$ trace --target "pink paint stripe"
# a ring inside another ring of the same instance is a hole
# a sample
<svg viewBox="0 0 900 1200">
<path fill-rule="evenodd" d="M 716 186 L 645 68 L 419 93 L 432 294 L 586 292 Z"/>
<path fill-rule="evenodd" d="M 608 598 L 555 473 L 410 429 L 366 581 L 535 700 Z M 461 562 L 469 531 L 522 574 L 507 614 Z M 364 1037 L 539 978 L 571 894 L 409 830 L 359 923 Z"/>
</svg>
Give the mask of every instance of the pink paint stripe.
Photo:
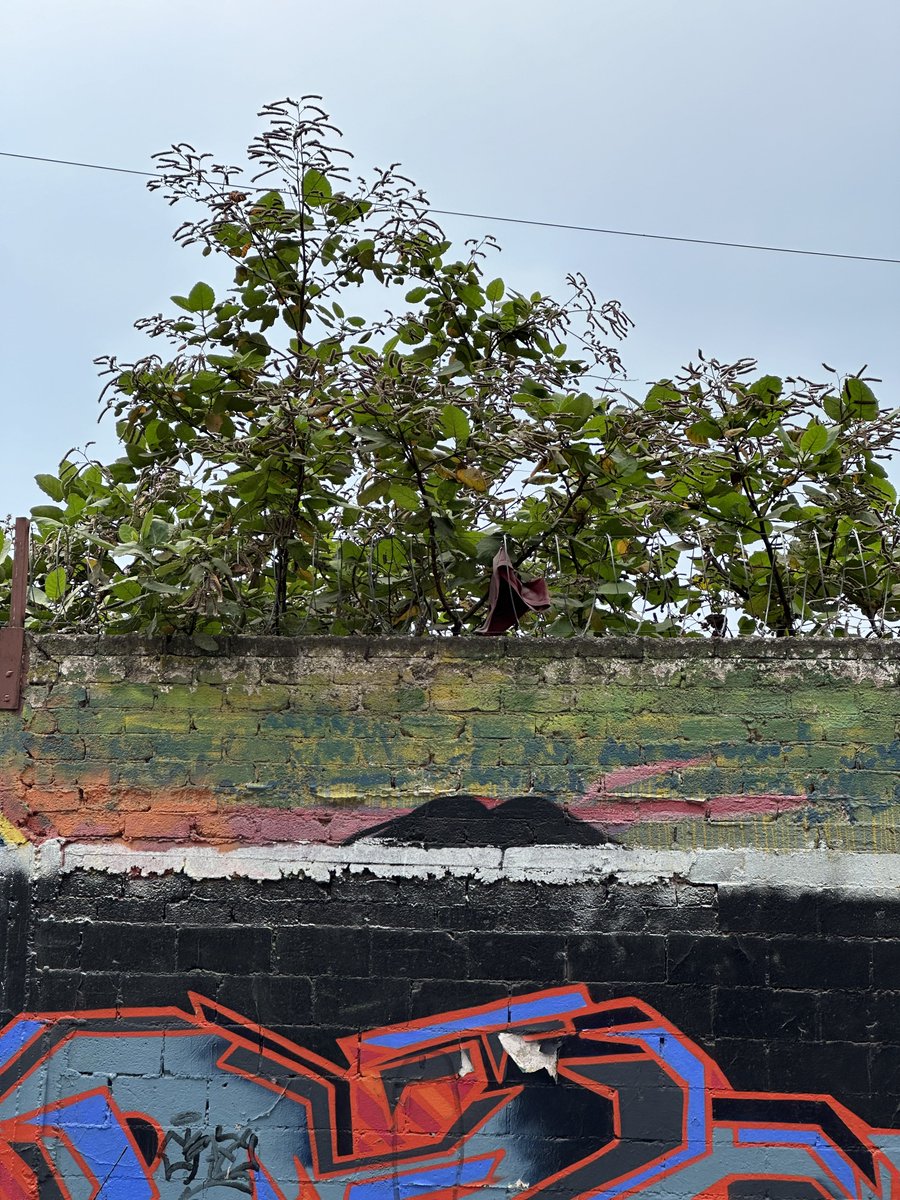
<svg viewBox="0 0 900 1200">
<path fill-rule="evenodd" d="M 341 845 L 354 835 L 414 811 L 414 806 L 391 808 L 334 808 L 322 805 L 312 808 L 282 809 L 260 806 L 221 806 L 217 811 L 192 813 L 188 810 L 156 815 L 152 835 L 127 839 L 134 848 L 158 848 L 174 844 L 243 845 L 260 846 L 308 842 Z M 567 805 L 573 818 L 601 827 L 630 826 L 640 823 L 669 823 L 687 820 L 735 820 L 774 815 L 804 807 L 810 801 L 807 796 L 765 793 L 720 795 L 693 799 L 689 798 L 603 792 Z M 660 773 L 706 761 L 698 760 L 659 763 L 613 773 L 605 779 L 632 784 Z M 81 838 L 94 837 L 99 842 L 120 841 L 87 820 L 76 832 Z M 481 798 L 486 808 L 495 808 L 503 799 Z M 52 832 L 52 827 L 42 834 L 35 829 L 27 830 L 35 841 Z"/>
<path fill-rule="evenodd" d="M 581 801 L 575 803 L 588 802 L 594 800 L 601 796 L 616 792 L 657 775 L 679 771 L 707 764 L 710 760 L 708 754 L 697 758 L 676 760 L 665 760 L 653 763 L 636 765 L 615 770 L 603 775 L 589 787 Z"/>
<path fill-rule="evenodd" d="M 224 812 L 235 840 L 250 844 L 263 845 L 284 842 L 311 842 L 340 844 L 355 834 L 413 811 L 410 807 L 383 809 L 349 809 L 317 808 L 286 810 L 261 807 L 242 808 Z"/>
<path fill-rule="evenodd" d="M 204 830 L 203 816 L 191 818 L 197 824 L 193 835 L 185 836 L 180 831 L 185 818 L 173 815 L 171 832 L 157 828 L 153 837 L 131 837 L 127 843 L 134 848 L 146 850 L 171 848 L 173 844 L 188 845 L 207 845 L 224 849 L 236 846 L 260 847 L 282 844 L 310 843 L 340 845 L 354 834 L 409 812 L 410 808 L 346 810 L 332 809 L 324 807 L 289 810 L 250 806 L 243 808 L 220 811 L 213 816 L 214 825 Z M 121 842 L 119 838 L 104 838 L 96 840 Z"/>
<path fill-rule="evenodd" d="M 808 797 L 796 795 L 752 794 L 748 795 L 724 795 L 698 799 L 658 798 L 644 796 L 608 798 L 588 806 L 573 806 L 573 815 L 588 823 L 602 826 L 615 824 L 629 826 L 645 822 L 672 822 L 686 820 L 744 818 L 766 815 L 775 815 L 800 808 L 808 803 Z"/>
</svg>

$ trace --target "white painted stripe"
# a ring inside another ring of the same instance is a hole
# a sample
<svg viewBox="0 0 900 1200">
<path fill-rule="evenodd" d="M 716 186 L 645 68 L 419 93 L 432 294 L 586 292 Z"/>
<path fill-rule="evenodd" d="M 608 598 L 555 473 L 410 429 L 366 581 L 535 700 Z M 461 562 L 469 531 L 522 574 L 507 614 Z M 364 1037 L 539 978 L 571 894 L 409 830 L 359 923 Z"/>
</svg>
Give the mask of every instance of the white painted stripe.
<svg viewBox="0 0 900 1200">
<path fill-rule="evenodd" d="M 470 878 L 488 883 L 503 880 L 540 882 L 552 885 L 613 881 L 633 884 L 677 880 L 690 884 L 709 884 L 740 887 L 773 887 L 793 891 L 829 889 L 876 894 L 896 894 L 900 885 L 900 854 L 877 854 L 816 849 L 783 852 L 727 849 L 665 850 L 631 849 L 619 846 L 588 847 L 544 846 L 510 848 L 475 848 L 421 849 L 368 839 L 344 847 L 310 843 L 220 850 L 207 847 L 178 847 L 154 850 L 134 850 L 122 845 L 48 842 L 37 849 L 23 847 L 0 859 L 0 869 L 15 856 L 18 869 L 32 869 L 40 875 L 86 870 L 149 875 L 178 872 L 197 879 L 237 876 L 261 880 L 301 875 L 324 881 L 342 873 L 369 873 L 383 878 L 424 879 L 448 876 Z"/>
</svg>

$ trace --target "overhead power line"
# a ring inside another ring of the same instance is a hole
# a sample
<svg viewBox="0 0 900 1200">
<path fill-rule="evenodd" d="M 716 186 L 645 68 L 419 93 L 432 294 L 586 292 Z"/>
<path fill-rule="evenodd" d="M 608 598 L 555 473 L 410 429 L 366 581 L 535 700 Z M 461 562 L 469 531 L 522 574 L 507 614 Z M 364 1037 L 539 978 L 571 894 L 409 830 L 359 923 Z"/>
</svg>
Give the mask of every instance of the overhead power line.
<svg viewBox="0 0 900 1200">
<path fill-rule="evenodd" d="M 783 246 L 701 238 L 590 226 L 570 223 L 479 213 L 431 208 L 431 212 L 440 215 L 468 219 L 497 222 L 609 236 L 758 251 L 763 252 L 852 261 L 900 265 L 900 258 L 874 255 L 863 255 Z M 95 163 L 0 151 L 1 157 L 134 175 L 151 178 L 159 178 L 159 173 Z"/>
<path fill-rule="evenodd" d="M 690 237 L 624 230 L 495 215 L 461 212 L 431 208 L 436 214 L 581 232 L 613 236 L 682 243 L 688 244 L 742 249 L 794 255 L 868 262 L 900 264 L 900 258 L 869 256 L 827 251 Z"/>
<path fill-rule="evenodd" d="M 59 165 L 63 165 L 150 177 L 156 177 L 159 173 L 72 160 L 66 160 L 42 156 L 0 151 L 0 156 L 4 157 Z"/>
</svg>

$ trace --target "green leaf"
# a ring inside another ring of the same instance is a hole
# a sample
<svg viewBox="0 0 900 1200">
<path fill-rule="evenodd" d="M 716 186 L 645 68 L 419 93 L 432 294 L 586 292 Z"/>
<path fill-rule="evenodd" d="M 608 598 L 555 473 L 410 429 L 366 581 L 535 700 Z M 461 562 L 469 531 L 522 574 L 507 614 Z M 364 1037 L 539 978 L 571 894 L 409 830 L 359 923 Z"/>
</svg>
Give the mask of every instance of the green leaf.
<svg viewBox="0 0 900 1200">
<path fill-rule="evenodd" d="M 776 429 L 776 434 L 786 454 L 791 458 L 795 457 L 798 451 L 798 447 L 790 435 L 790 431 L 779 425 Z"/>
<path fill-rule="evenodd" d="M 767 403 L 771 404 L 781 396 L 783 389 L 783 380 L 775 375 L 767 375 L 754 382 L 747 390 L 752 395 Z"/>
<path fill-rule="evenodd" d="M 484 304 L 484 294 L 481 288 L 475 284 L 466 284 L 458 288 L 458 294 L 463 303 L 472 308 L 481 308 Z"/>
<path fill-rule="evenodd" d="M 421 505 L 421 500 L 419 494 L 412 488 L 402 484 L 396 483 L 392 483 L 388 490 L 389 497 L 399 506 L 410 511 L 416 511 L 420 509 Z"/>
<path fill-rule="evenodd" d="M 463 445 L 471 435 L 471 429 L 469 421 L 464 411 L 455 404 L 446 404 L 442 411 L 441 420 L 441 427 L 446 436 L 455 440 L 458 447 Z"/>
<path fill-rule="evenodd" d="M 64 489 L 61 481 L 54 476 L 49 474 L 38 474 L 34 478 L 41 490 L 53 500 L 60 501 L 64 500 Z"/>
<path fill-rule="evenodd" d="M 146 579 L 141 582 L 144 590 L 157 594 L 175 596 L 180 594 L 179 588 L 171 585 L 167 585 L 151 579 Z"/>
<path fill-rule="evenodd" d="M 815 420 L 811 420 L 800 439 L 799 446 L 801 453 L 810 456 L 816 456 L 828 447 L 829 431 L 827 427 Z"/>
<path fill-rule="evenodd" d="M 207 284 L 199 281 L 191 290 L 188 297 L 189 312 L 204 312 L 212 310 L 215 304 L 215 297 L 213 289 Z"/>
<path fill-rule="evenodd" d="M 846 415 L 861 420 L 872 420 L 878 415 L 878 402 L 873 392 L 864 381 L 853 376 L 845 381 L 842 391 L 842 400 Z"/>
<path fill-rule="evenodd" d="M 657 411 L 666 405 L 678 403 L 683 401 L 684 397 L 667 382 L 661 382 L 653 385 L 648 392 L 644 402 L 644 409 L 649 412 Z"/>
<path fill-rule="evenodd" d="M 323 173 L 311 167 L 304 174 L 301 187 L 303 199 L 313 205 L 321 204 L 327 202 L 332 197 L 332 189 L 330 183 Z"/>
<path fill-rule="evenodd" d="M 195 374 L 191 380 L 191 391 L 196 394 L 202 395 L 218 388 L 223 383 L 223 379 L 217 372 L 206 370 L 200 370 Z"/>
<path fill-rule="evenodd" d="M 379 479 L 360 489 L 357 497 L 359 504 L 364 507 L 381 498 L 387 493 L 388 486 L 384 480 Z"/>
<path fill-rule="evenodd" d="M 65 593 L 67 585 L 67 574 L 64 568 L 60 566 L 51 571 L 46 575 L 44 583 L 44 591 L 46 595 L 51 602 L 55 602 L 61 599 Z"/>
<path fill-rule="evenodd" d="M 479 561 L 486 562 L 490 562 L 496 554 L 502 543 L 502 535 L 498 533 L 484 535 L 477 543 L 475 550 L 475 554 Z"/>
<path fill-rule="evenodd" d="M 594 411 L 594 402 L 590 396 L 584 393 L 567 397 L 560 407 L 560 413 L 577 417 L 582 424 Z"/>
<path fill-rule="evenodd" d="M 127 578 L 117 583 L 111 589 L 112 595 L 117 599 L 125 601 L 133 601 L 139 598 L 142 594 L 142 589 L 140 583 L 135 579 L 131 578 Z"/>
<path fill-rule="evenodd" d="M 892 504 L 896 502 L 897 494 L 895 489 L 888 479 L 874 477 L 870 477 L 867 481 L 866 485 L 868 490 L 875 493 L 885 500 Z"/>
<path fill-rule="evenodd" d="M 502 279 L 498 278 L 490 282 L 485 289 L 485 294 L 489 302 L 496 303 L 502 300 L 505 292 L 505 286 Z"/>
<path fill-rule="evenodd" d="M 686 433 L 686 437 L 691 444 L 697 446 L 707 446 L 710 439 L 718 438 L 721 434 L 721 430 L 718 424 L 710 418 L 704 418 L 688 426 Z"/>
<path fill-rule="evenodd" d="M 158 547 L 166 544 L 172 539 L 172 526 L 167 522 L 148 513 L 144 519 L 141 529 L 141 540 L 151 547 Z"/>
<path fill-rule="evenodd" d="M 811 484 L 803 484 L 803 490 L 809 499 L 815 504 L 820 506 L 830 503 L 831 497 L 821 489 Z"/>
<path fill-rule="evenodd" d="M 412 289 L 407 293 L 405 298 L 408 303 L 415 304 L 419 303 L 426 298 L 429 293 L 429 289 L 421 286 Z"/>
</svg>

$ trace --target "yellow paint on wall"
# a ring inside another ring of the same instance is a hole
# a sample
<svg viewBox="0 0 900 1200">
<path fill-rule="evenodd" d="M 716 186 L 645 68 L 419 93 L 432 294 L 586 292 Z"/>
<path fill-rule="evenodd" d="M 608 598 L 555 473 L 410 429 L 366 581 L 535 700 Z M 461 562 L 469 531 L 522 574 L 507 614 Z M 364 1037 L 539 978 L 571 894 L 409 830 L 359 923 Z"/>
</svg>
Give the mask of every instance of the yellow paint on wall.
<svg viewBox="0 0 900 1200">
<path fill-rule="evenodd" d="M 0 814 L 0 843 L 8 845 L 22 845 L 26 843 L 27 839 L 22 832 L 7 819 Z"/>
</svg>

